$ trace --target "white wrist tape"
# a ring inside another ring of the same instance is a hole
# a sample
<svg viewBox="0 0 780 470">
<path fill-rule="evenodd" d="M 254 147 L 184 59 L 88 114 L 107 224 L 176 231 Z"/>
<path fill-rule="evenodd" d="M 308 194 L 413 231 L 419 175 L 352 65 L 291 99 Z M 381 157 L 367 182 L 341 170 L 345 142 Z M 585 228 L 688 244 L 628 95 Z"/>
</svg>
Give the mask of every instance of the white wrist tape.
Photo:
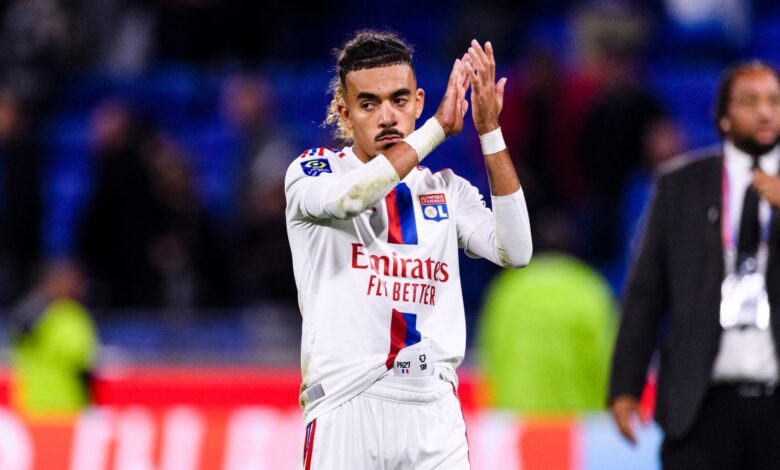
<svg viewBox="0 0 780 470">
<path fill-rule="evenodd" d="M 483 155 L 487 155 L 497 153 L 506 149 L 506 147 L 500 127 L 499 128 L 479 136 L 482 149 Z"/>
<path fill-rule="evenodd" d="M 430 152 L 445 140 L 446 136 L 443 129 L 435 117 L 431 117 L 421 127 L 407 136 L 404 141 L 416 151 L 418 157 L 418 161 L 422 161 Z"/>
</svg>

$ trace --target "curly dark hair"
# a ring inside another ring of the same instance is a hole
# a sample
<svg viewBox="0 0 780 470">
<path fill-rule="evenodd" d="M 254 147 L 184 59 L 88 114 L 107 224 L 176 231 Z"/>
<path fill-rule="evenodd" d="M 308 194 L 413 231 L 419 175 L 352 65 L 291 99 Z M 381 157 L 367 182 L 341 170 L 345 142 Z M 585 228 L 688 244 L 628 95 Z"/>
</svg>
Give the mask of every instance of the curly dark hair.
<svg viewBox="0 0 780 470">
<path fill-rule="evenodd" d="M 346 77 L 349 72 L 373 68 L 383 67 L 401 64 L 409 65 L 413 69 L 413 48 L 393 32 L 367 29 L 358 31 L 341 47 L 333 50 L 333 54 L 336 59 L 336 74 L 331 81 L 329 89 L 332 96 L 323 125 L 333 127 L 333 135 L 339 140 L 350 142 L 352 138 L 352 132 L 344 127 L 339 118 L 338 105 L 344 102 L 344 93 L 346 85 Z"/>
</svg>

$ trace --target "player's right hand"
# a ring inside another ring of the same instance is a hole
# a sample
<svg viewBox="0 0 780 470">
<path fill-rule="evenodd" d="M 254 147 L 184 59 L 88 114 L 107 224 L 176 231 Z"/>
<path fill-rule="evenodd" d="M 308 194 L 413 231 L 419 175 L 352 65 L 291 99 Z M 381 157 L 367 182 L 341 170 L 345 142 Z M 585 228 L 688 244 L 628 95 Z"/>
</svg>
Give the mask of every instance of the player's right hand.
<svg viewBox="0 0 780 470">
<path fill-rule="evenodd" d="M 459 134 L 463 128 L 464 122 L 464 118 L 468 110 L 468 102 L 465 97 L 469 84 L 469 78 L 466 67 L 460 59 L 456 59 L 448 81 L 447 88 L 440 104 L 436 112 L 435 117 L 444 130 L 446 136 L 448 137 Z"/>
<path fill-rule="evenodd" d="M 502 78 L 497 82 L 495 81 L 496 67 L 494 53 L 491 43 L 486 41 L 484 48 L 475 38 L 463 58 L 464 64 L 469 72 L 469 78 L 471 82 L 471 92 L 472 116 L 475 128 L 480 136 L 500 127 L 499 116 L 503 107 L 503 101 L 505 86 L 507 82 L 507 78 Z"/>
<path fill-rule="evenodd" d="M 644 420 L 639 412 L 639 402 L 635 397 L 627 395 L 620 395 L 613 400 L 610 408 L 614 419 L 621 434 L 625 439 L 633 445 L 637 443 L 634 430 L 634 420 L 638 418 Z"/>
</svg>

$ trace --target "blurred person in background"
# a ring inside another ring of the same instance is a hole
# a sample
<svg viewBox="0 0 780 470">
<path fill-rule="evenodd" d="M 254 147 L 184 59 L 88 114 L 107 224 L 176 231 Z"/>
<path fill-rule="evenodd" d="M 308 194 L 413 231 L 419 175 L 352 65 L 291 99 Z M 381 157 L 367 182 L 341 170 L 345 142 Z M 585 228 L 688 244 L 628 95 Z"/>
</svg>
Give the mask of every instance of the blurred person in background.
<svg viewBox="0 0 780 470">
<path fill-rule="evenodd" d="M 41 220 L 43 216 L 42 199 L 42 177 L 43 157 L 39 147 L 39 136 L 36 132 L 36 128 L 28 109 L 18 96 L 7 90 L 0 92 L 0 261 L 0 304 L 7 305 L 16 302 L 32 287 L 34 271 L 39 264 L 41 252 Z"/>
<path fill-rule="evenodd" d="M 284 132 L 279 127 L 273 88 L 266 78 L 258 74 L 240 73 L 227 78 L 222 86 L 220 104 L 221 112 L 228 127 L 238 141 L 239 162 L 244 166 L 249 165 L 257 159 L 267 160 L 264 163 L 270 166 L 269 173 L 277 178 L 282 177 L 288 165 L 281 166 L 284 159 L 276 155 L 281 150 L 287 150 L 291 147 Z"/>
<path fill-rule="evenodd" d="M 90 315 L 81 302 L 85 292 L 85 278 L 81 269 L 75 261 L 63 259 L 49 262 L 44 269 L 41 281 L 11 313 L 9 326 L 11 342 L 11 402 L 15 409 L 28 418 L 45 417 L 70 417 L 89 405 L 91 401 L 92 372 L 98 348 L 97 331 Z"/>
<path fill-rule="evenodd" d="M 91 295 L 95 306 L 110 308 L 127 307 L 150 307 L 158 305 L 161 294 L 162 281 L 149 253 L 149 248 L 155 239 L 160 236 L 166 212 L 155 194 L 153 176 L 143 154 L 144 146 L 154 135 L 153 130 L 136 116 L 127 103 L 112 98 L 100 103 L 92 112 L 90 126 L 90 137 L 96 170 L 95 182 L 78 230 L 78 253 L 92 284 Z"/>
<path fill-rule="evenodd" d="M 582 165 L 579 159 L 578 148 L 587 113 L 598 90 L 599 78 L 597 69 L 566 69 L 550 51 L 540 46 L 530 50 L 528 55 L 518 67 L 515 83 L 509 85 L 507 90 L 506 127 L 514 130 L 507 134 L 507 145 L 513 156 L 516 165 L 524 176 L 524 189 L 529 207 L 529 214 L 532 218 L 537 211 L 554 208 L 583 206 L 584 196 L 584 183 Z"/>
<path fill-rule="evenodd" d="M 576 10 L 574 16 L 577 43 L 586 68 L 598 70 L 599 88 L 584 118 L 582 132 L 578 139 L 579 160 L 585 180 L 585 196 L 587 203 L 587 219 L 583 253 L 588 261 L 604 270 L 617 258 L 620 244 L 618 225 L 619 205 L 615 203 L 623 193 L 631 174 L 642 166 L 644 135 L 650 125 L 665 115 L 662 106 L 644 81 L 641 66 L 641 58 L 649 38 L 650 25 L 643 12 L 632 7 L 631 2 L 592 2 Z"/>
<path fill-rule="evenodd" d="M 144 161 L 149 171 L 152 195 L 162 214 L 154 235 L 146 249 L 152 267 L 161 283 L 156 305 L 181 312 L 194 308 L 221 307 L 228 303 L 229 278 L 226 267 L 225 250 L 218 241 L 214 225 L 199 195 L 196 181 L 180 143 L 164 133 L 158 132 L 146 141 L 143 148 Z"/>
<path fill-rule="evenodd" d="M 223 306 L 228 303 L 228 277 L 224 249 L 217 239 L 213 224 L 201 200 L 195 179 L 181 144 L 162 131 L 141 121 L 124 102 L 109 99 L 94 110 L 92 118 L 91 137 L 97 163 L 97 174 L 94 188 L 79 229 L 79 250 L 94 286 L 93 299 L 96 305 L 107 308 L 161 308 L 182 309 Z"/>
<path fill-rule="evenodd" d="M 539 212 L 534 222 L 534 242 L 537 252 L 529 266 L 522 270 L 503 270 L 491 283 L 485 293 L 485 301 L 480 313 L 479 344 L 480 363 L 484 372 L 491 406 L 514 410 L 531 415 L 556 415 L 601 410 L 605 403 L 610 351 L 614 336 L 615 322 L 615 303 L 610 287 L 597 270 L 569 254 L 573 245 L 574 223 L 561 211 Z"/>
<path fill-rule="evenodd" d="M 283 177 L 274 174 L 271 167 L 264 164 L 261 157 L 247 167 L 246 182 L 239 200 L 239 237 L 233 261 L 236 270 L 239 301 L 243 303 L 260 300 L 281 301 L 296 306 L 292 260 L 287 246 L 284 213 L 285 206 L 283 186 Z"/>
<path fill-rule="evenodd" d="M 635 442 L 634 421 L 653 350 L 660 350 L 656 418 L 665 434 L 660 456 L 665 469 L 775 469 L 780 461 L 780 401 L 778 397 L 778 341 L 780 337 L 780 239 L 780 217 L 753 187 L 761 185 L 754 173 L 776 174 L 780 163 L 780 78 L 775 68 L 755 60 L 735 65 L 724 72 L 716 99 L 716 125 L 724 140 L 723 144 L 707 150 L 685 164 L 659 177 L 637 256 L 633 263 L 622 308 L 622 317 L 613 358 L 609 395 L 611 408 L 620 431 L 629 442 Z"/>
<path fill-rule="evenodd" d="M 230 207 L 229 227 L 225 232 L 230 240 L 228 264 L 231 275 L 231 299 L 242 308 L 244 325 L 258 348 L 255 353 L 266 360 L 273 358 L 285 362 L 299 361 L 299 349 L 297 345 L 301 327 L 290 251 L 287 242 L 285 216 L 284 175 L 295 150 L 278 116 L 274 89 L 266 77 L 260 74 L 243 71 L 228 77 L 222 85 L 220 102 L 222 123 L 230 137 L 232 157 Z"/>
<path fill-rule="evenodd" d="M 291 257 L 287 243 L 285 220 L 284 176 L 289 162 L 288 156 L 295 152 L 285 132 L 277 124 L 273 91 L 269 82 L 262 76 L 243 73 L 229 78 L 224 85 L 222 92 L 222 111 L 238 145 L 238 155 L 236 184 L 237 232 L 231 262 L 232 269 L 236 276 L 234 289 L 240 304 L 255 304 L 267 302 L 282 303 L 293 309 L 297 308 Z"/>
</svg>

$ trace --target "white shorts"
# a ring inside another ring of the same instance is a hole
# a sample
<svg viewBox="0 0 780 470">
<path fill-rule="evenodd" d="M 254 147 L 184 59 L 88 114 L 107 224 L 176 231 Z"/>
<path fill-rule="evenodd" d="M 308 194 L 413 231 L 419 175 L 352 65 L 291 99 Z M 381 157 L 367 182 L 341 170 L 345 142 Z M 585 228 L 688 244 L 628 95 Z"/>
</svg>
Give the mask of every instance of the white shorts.
<svg viewBox="0 0 780 470">
<path fill-rule="evenodd" d="M 308 425 L 301 470 L 367 470 L 436 469 L 457 470 L 470 468 L 465 425 L 460 405 L 452 384 L 440 378 L 436 376 L 407 378 L 387 375 L 359 395 L 335 409 L 320 416 Z"/>
</svg>

